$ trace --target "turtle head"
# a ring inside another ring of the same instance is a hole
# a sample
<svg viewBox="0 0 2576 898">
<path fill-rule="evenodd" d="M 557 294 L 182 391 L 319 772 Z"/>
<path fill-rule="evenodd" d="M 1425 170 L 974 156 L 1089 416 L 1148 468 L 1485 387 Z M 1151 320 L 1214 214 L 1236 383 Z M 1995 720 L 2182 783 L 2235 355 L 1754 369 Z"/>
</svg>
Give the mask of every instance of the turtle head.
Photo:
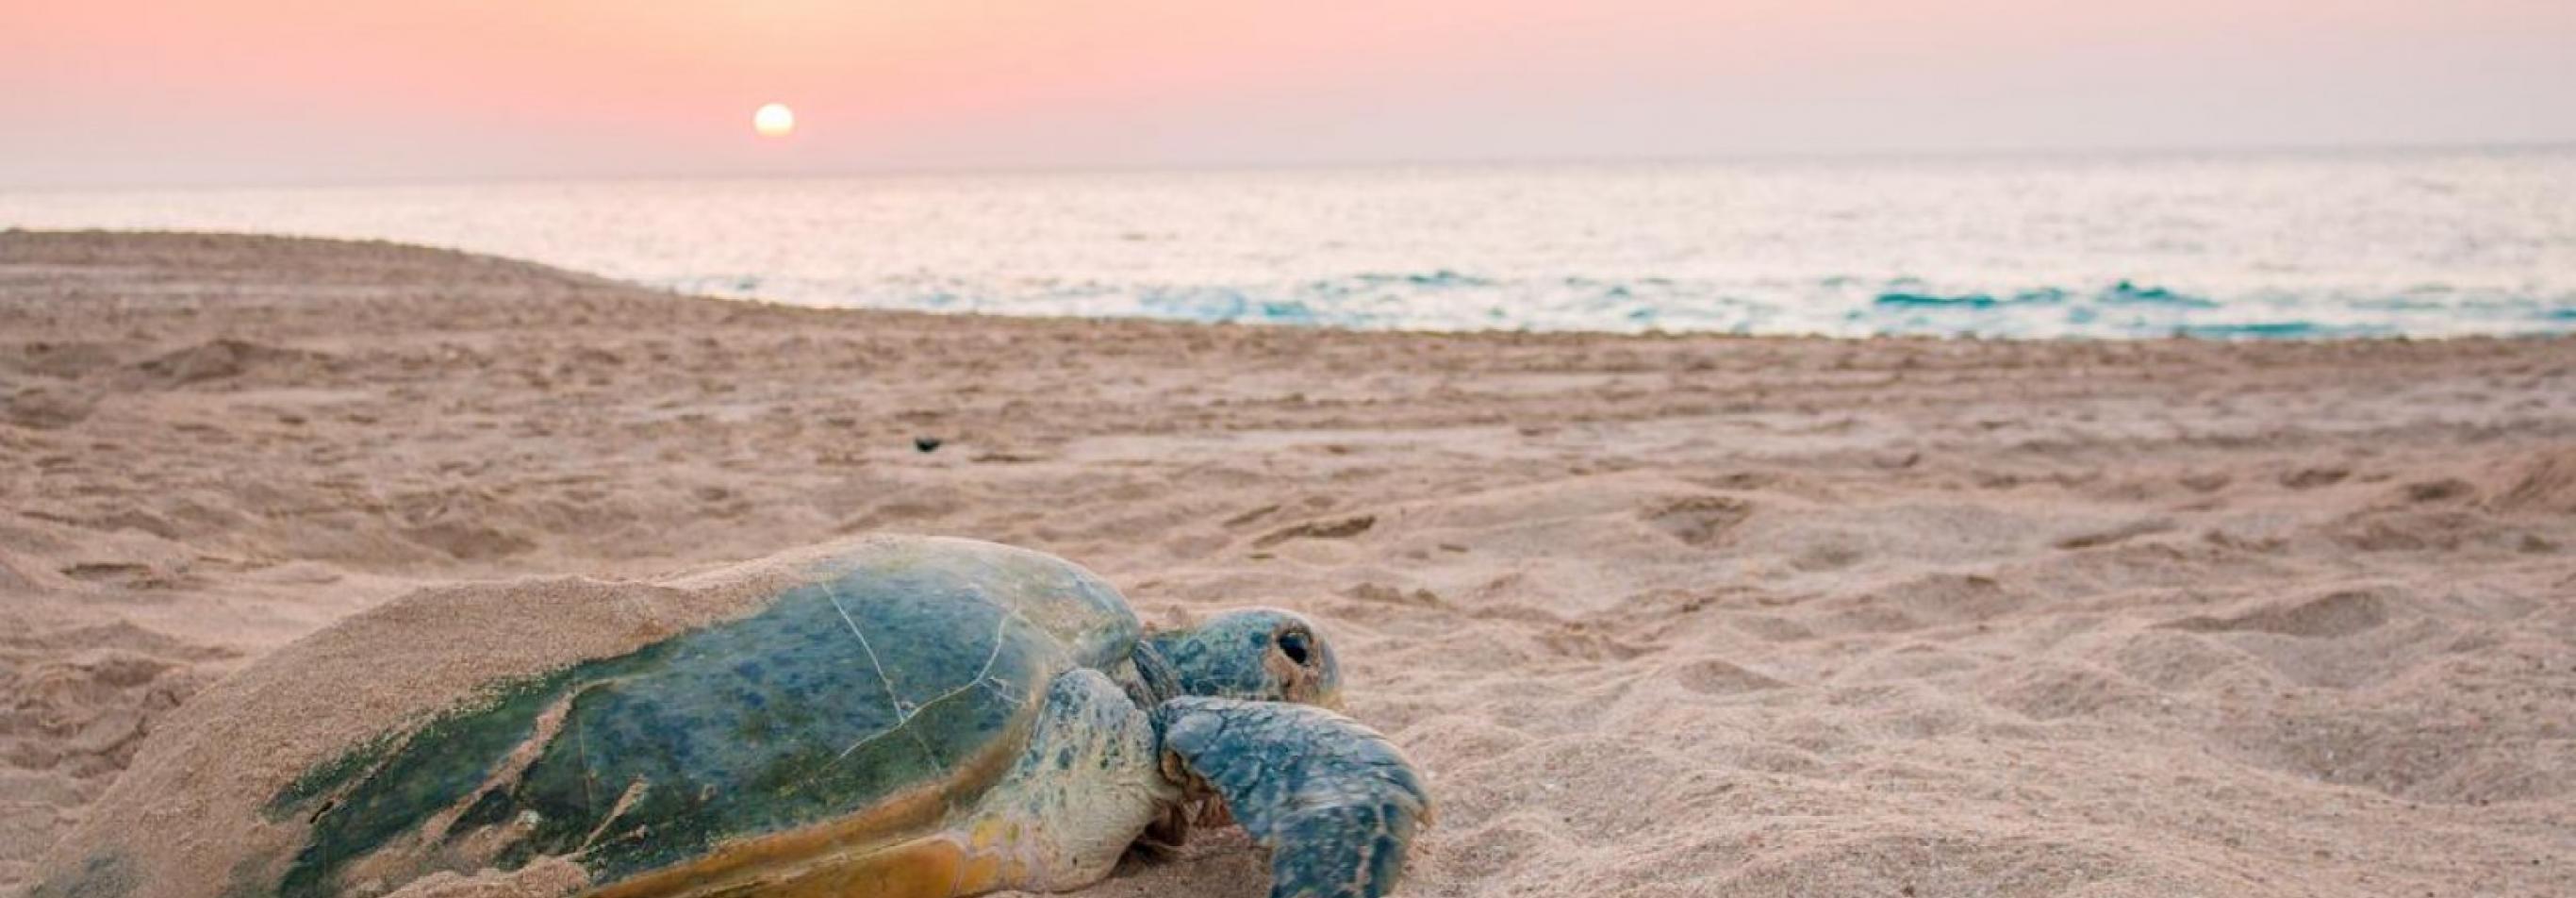
<svg viewBox="0 0 2576 898">
<path fill-rule="evenodd" d="M 1182 694 L 1250 700 L 1283 701 L 1337 708 L 1340 703 L 1339 670 L 1331 647 L 1311 621 L 1291 611 L 1255 607 L 1216 614 L 1191 627 L 1149 633 L 1144 640 L 1167 662 Z"/>
</svg>

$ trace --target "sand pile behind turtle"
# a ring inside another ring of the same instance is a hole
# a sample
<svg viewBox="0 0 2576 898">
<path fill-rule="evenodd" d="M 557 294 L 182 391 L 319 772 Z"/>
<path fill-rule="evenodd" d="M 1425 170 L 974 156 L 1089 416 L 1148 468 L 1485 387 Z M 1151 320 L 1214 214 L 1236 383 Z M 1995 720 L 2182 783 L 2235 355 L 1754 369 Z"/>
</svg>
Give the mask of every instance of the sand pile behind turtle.
<svg viewBox="0 0 2576 898">
<path fill-rule="evenodd" d="M 443 715 L 503 697 L 504 689 L 583 661 L 619 655 L 705 624 L 741 616 L 820 553 L 855 550 L 873 541 L 863 538 L 793 551 L 759 562 L 649 583 L 558 577 L 434 586 L 345 619 L 337 625 L 290 644 L 186 700 L 185 706 L 163 717 L 115 784 L 89 809 L 161 835 L 137 841 L 130 832 L 89 832 L 115 843 L 91 845 L 68 839 L 53 846 L 59 869 L 73 869 L 86 857 L 122 871 L 101 881 L 191 881 L 182 871 L 230 870 L 238 858 L 293 854 L 297 826 L 205 826 L 206 820 L 281 822 L 274 808 L 304 780 L 328 772 L 379 738 L 401 735 Z M 202 769 L 208 757 L 225 758 L 222 770 Z M 524 884 L 502 881 L 485 885 L 511 890 Z"/>
</svg>

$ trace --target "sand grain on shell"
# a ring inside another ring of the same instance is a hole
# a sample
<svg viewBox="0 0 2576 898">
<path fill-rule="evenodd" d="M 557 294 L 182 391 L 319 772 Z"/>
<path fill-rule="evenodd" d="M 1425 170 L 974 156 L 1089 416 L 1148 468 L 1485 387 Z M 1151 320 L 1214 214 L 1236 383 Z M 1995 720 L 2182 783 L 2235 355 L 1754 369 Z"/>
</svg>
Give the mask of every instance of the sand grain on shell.
<svg viewBox="0 0 2576 898">
<path fill-rule="evenodd" d="M 2576 895 L 2576 342 L 2558 340 L 2234 345 L 1406 335 L 814 311 L 668 296 L 516 262 L 389 245 L 247 237 L 9 233 L 0 243 L 0 888 L 23 886 L 35 860 L 125 768 L 150 732 L 216 678 L 313 630 L 426 584 L 534 575 L 657 576 L 878 529 L 980 536 L 1065 554 L 1119 582 L 1151 621 L 1252 601 L 1313 612 L 1341 639 L 1353 708 L 1430 767 L 1443 808 L 1406 891 L 1416 895 Z M 1130 865 L 1097 895 L 1263 894 L 1261 858 L 1222 833 L 1168 863 Z"/>
</svg>

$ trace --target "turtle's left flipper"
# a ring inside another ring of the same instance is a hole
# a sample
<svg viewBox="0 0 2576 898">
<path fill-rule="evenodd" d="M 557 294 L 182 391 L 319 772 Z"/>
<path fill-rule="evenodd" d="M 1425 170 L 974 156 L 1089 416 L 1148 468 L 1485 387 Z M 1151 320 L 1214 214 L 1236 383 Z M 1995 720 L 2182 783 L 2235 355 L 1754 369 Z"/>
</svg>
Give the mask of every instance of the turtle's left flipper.
<svg viewBox="0 0 2576 898">
<path fill-rule="evenodd" d="M 1273 898 L 1379 898 L 1394 889 L 1416 828 L 1431 821 L 1430 801 L 1422 777 L 1403 754 L 1381 734 L 1341 715 L 1306 705 L 1190 697 L 1170 700 L 1158 708 L 1165 752 L 1220 795 L 1236 819 L 1272 853 Z"/>
</svg>

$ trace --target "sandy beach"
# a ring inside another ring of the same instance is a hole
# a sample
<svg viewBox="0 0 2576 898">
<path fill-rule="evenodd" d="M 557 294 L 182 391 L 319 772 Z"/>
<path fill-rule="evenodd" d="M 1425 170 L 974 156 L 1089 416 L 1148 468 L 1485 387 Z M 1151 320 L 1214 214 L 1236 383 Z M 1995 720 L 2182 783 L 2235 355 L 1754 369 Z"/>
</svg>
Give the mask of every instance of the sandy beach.
<svg viewBox="0 0 2576 898">
<path fill-rule="evenodd" d="M 2576 895 L 2576 339 L 2235 343 L 1419 334 L 819 310 L 670 295 L 531 264 L 395 245 L 262 237 L 16 232 L 0 233 L 0 893 L 15 893 L 165 717 L 210 683 L 300 636 L 423 585 L 543 573 L 646 578 L 878 530 L 972 536 L 1060 553 L 1115 581 L 1151 622 L 1256 602 L 1313 614 L 1339 643 L 1352 714 L 1386 732 L 1430 772 L 1441 809 L 1402 895 L 2493 896 Z M 1091 895 L 1264 895 L 1264 860 L 1234 832 L 1161 862 L 1132 861 Z"/>
</svg>

